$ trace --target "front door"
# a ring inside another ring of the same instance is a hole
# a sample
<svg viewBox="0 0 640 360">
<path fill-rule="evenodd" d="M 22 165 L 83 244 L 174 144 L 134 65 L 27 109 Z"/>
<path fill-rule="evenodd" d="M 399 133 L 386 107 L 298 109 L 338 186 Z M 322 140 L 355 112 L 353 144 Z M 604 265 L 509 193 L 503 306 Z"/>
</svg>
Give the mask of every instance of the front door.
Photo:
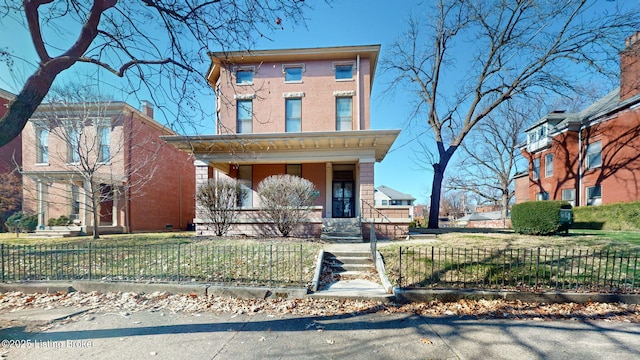
<svg viewBox="0 0 640 360">
<path fill-rule="evenodd" d="M 354 181 L 334 181 L 333 184 L 333 201 L 332 199 L 333 212 L 332 216 L 335 218 L 350 218 L 355 217 Z"/>
</svg>

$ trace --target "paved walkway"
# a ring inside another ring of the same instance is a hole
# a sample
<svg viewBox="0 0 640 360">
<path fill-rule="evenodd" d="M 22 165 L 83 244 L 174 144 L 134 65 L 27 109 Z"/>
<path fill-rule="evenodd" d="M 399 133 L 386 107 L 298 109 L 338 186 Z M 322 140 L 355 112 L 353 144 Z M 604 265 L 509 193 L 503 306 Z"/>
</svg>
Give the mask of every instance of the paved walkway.
<svg viewBox="0 0 640 360">
<path fill-rule="evenodd" d="M 214 359 L 218 360 L 273 359 L 353 359 L 357 360 L 398 359 L 564 359 L 598 360 L 607 359 L 623 360 L 640 358 L 640 324 L 598 321 L 594 322 L 561 321 L 472 320 L 456 317 L 426 317 L 410 314 L 358 313 L 336 316 L 277 316 L 266 314 L 249 315 L 202 313 L 197 314 L 161 312 L 111 313 L 98 312 L 78 315 L 71 321 L 61 322 L 45 331 L 29 332 L 19 327 L 0 329 L 0 339 L 13 342 L 4 342 L 1 350 L 3 359 Z"/>
</svg>

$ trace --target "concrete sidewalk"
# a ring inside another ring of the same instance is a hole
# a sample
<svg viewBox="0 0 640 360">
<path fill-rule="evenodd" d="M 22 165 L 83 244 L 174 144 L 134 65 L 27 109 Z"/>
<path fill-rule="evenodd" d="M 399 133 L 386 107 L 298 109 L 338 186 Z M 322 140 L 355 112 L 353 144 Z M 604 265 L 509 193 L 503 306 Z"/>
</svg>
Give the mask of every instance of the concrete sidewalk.
<svg viewBox="0 0 640 360">
<path fill-rule="evenodd" d="M 3 359 L 70 359 L 77 358 L 110 359 L 347 359 L 530 359 L 640 359 L 640 324 L 601 321 L 593 322 L 558 321 L 473 320 L 456 317 L 426 317 L 410 314 L 357 313 L 325 317 L 303 316 L 245 315 L 202 313 L 198 314 L 153 312 L 131 313 L 87 313 L 76 316 L 76 321 L 64 322 L 43 332 L 25 332 L 20 328 L 2 329 L 0 335 L 1 340 L 23 340 L 19 342 L 3 343 Z"/>
</svg>

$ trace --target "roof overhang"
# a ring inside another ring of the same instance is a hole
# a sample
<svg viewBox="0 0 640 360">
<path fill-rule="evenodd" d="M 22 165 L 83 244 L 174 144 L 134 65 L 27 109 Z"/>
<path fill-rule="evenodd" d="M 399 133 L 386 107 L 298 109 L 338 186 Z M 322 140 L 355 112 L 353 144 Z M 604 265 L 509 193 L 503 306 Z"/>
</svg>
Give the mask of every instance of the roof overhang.
<svg viewBox="0 0 640 360">
<path fill-rule="evenodd" d="M 82 181 L 86 181 L 86 177 L 79 171 L 70 170 L 50 171 L 42 170 L 44 171 L 23 171 L 21 174 L 37 181 L 54 182 Z M 108 174 L 95 173 L 93 178 L 100 183 L 111 184 L 125 184 L 124 177 L 120 178 L 115 178 Z"/>
<path fill-rule="evenodd" d="M 362 130 L 355 131 L 308 132 L 213 135 L 179 136 L 163 136 L 162 139 L 184 151 L 192 153 L 196 159 L 212 163 L 245 164 L 332 162 L 363 161 L 379 162 L 383 160 L 401 130 Z"/>
</svg>

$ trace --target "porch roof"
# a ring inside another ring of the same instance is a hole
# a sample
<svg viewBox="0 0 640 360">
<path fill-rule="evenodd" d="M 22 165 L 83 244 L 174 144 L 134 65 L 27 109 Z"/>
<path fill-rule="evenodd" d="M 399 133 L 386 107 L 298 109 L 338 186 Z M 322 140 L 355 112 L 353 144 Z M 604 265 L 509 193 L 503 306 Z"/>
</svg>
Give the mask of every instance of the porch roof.
<svg viewBox="0 0 640 360">
<path fill-rule="evenodd" d="M 270 133 L 181 136 L 162 136 L 162 139 L 184 151 L 192 153 L 199 159 L 214 162 L 239 163 L 247 163 L 292 162 L 296 161 L 313 162 L 347 160 L 354 160 L 366 158 L 379 162 L 383 160 L 401 130 L 361 130 L 359 131 L 302 132 L 290 133 Z"/>
</svg>

